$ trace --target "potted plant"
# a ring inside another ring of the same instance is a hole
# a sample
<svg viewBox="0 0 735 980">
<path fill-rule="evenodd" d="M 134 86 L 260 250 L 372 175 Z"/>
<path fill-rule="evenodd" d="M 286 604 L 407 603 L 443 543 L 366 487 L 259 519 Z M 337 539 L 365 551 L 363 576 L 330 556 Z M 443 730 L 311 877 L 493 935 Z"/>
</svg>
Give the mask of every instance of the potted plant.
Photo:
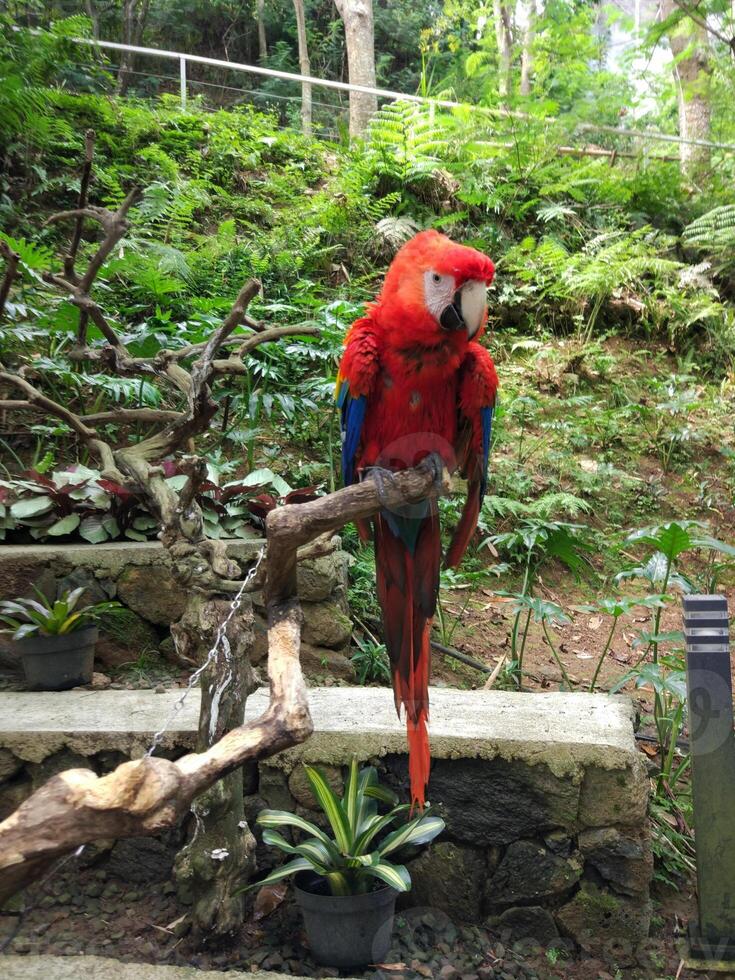
<svg viewBox="0 0 735 980">
<path fill-rule="evenodd" d="M 10 633 L 19 650 L 28 686 L 33 690 L 62 690 L 91 682 L 95 646 L 99 631 L 94 623 L 100 615 L 120 608 L 120 602 L 109 601 L 78 607 L 79 601 L 85 590 L 81 587 L 63 593 L 54 603 L 34 587 L 38 599 L 21 598 L 0 603 L 0 623 L 4 624 L 2 631 Z"/>
<path fill-rule="evenodd" d="M 387 860 L 404 849 L 432 841 L 445 827 L 444 821 L 428 810 L 412 818 L 410 805 L 399 805 L 396 794 L 379 784 L 374 767 L 359 768 L 353 757 L 343 799 L 337 797 L 321 771 L 310 766 L 304 767 L 315 797 L 331 827 L 331 836 L 313 823 L 288 811 L 262 810 L 256 822 L 264 828 L 263 841 L 293 856 L 291 860 L 248 888 L 260 887 L 295 874 L 295 898 L 302 911 L 312 953 L 319 963 L 339 968 L 350 968 L 383 961 L 390 947 L 396 896 L 411 889 L 411 879 L 406 867 Z M 302 842 L 292 845 L 274 828 L 295 827 L 307 836 Z M 381 815 L 378 811 L 378 803 L 388 804 L 390 811 Z"/>
</svg>

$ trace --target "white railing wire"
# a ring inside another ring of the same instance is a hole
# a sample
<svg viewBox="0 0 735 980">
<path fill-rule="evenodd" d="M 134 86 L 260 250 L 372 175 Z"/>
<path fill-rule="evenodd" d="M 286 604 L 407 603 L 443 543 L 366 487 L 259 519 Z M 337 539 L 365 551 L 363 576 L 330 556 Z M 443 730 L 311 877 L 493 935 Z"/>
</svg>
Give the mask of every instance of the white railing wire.
<svg viewBox="0 0 735 980">
<path fill-rule="evenodd" d="M 531 119 L 527 114 L 506 109 L 486 107 L 444 99 L 440 99 L 379 88 L 326 79 L 220 59 L 163 49 L 151 48 L 89 38 L 73 38 L 73 42 L 111 50 L 178 61 L 181 105 L 185 110 L 187 101 L 187 62 L 256 75 L 340 91 L 364 93 L 391 100 L 407 101 L 446 109 L 462 109 L 480 113 L 520 119 Z M 601 132 L 628 138 L 701 146 L 735 153 L 735 145 L 726 143 L 689 138 L 649 130 L 643 131 L 589 123 L 580 123 L 576 128 L 581 131 Z M 547 118 L 546 122 L 554 122 L 554 118 Z"/>
</svg>

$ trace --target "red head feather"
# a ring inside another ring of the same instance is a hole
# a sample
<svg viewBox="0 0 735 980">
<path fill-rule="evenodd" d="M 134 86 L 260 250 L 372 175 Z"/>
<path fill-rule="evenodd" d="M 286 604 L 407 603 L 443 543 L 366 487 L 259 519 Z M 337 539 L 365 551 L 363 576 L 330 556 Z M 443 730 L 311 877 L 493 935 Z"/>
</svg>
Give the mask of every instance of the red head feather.
<svg viewBox="0 0 735 980">
<path fill-rule="evenodd" d="M 424 286 L 424 274 L 429 271 L 454 277 L 454 288 L 458 289 L 471 279 L 490 285 L 494 275 L 494 263 L 482 253 L 472 248 L 457 244 L 435 230 L 420 232 L 399 250 L 389 268 L 381 291 L 371 309 L 371 317 L 389 333 L 397 330 L 403 343 L 408 340 L 433 345 L 446 340 L 446 335 L 427 307 Z"/>
</svg>

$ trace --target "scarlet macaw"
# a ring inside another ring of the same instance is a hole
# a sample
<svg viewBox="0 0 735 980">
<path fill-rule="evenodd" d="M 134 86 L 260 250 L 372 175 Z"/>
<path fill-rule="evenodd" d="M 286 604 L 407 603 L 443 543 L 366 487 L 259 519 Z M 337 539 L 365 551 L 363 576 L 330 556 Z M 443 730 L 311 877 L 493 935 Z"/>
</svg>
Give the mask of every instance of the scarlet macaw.
<svg viewBox="0 0 735 980">
<path fill-rule="evenodd" d="M 345 486 L 355 482 L 367 468 L 393 471 L 414 466 L 429 454 L 437 454 L 450 471 L 458 466 L 467 481 L 467 499 L 444 561 L 446 567 L 458 565 L 474 531 L 485 489 L 493 409 L 497 390 L 497 376 L 491 356 L 478 342 L 487 320 L 486 289 L 495 274 L 492 261 L 477 250 L 456 244 L 435 230 L 418 233 L 400 249 L 389 268 L 380 294 L 348 331 L 338 376 L 336 397 L 342 413 L 342 473 Z M 422 808 L 429 775 L 430 754 L 427 728 L 431 622 L 437 602 L 441 553 L 440 531 L 436 501 L 429 501 L 398 513 L 382 510 L 373 521 L 377 587 L 391 667 L 396 710 L 406 709 L 412 803 Z M 362 537 L 370 537 L 368 525 L 358 526 Z"/>
</svg>

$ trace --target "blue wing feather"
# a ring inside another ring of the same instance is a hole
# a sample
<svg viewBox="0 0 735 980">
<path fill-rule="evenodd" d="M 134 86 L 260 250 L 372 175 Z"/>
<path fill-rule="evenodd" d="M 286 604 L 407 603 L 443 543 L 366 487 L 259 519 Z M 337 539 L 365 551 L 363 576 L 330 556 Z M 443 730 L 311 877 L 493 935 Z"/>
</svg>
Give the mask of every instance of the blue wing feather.
<svg viewBox="0 0 735 980">
<path fill-rule="evenodd" d="M 480 493 L 480 502 L 484 497 L 487 485 L 487 475 L 492 428 L 493 408 L 491 405 L 480 409 L 481 422 L 482 428 L 482 463 Z"/>
<path fill-rule="evenodd" d="M 367 407 L 367 399 L 364 395 L 354 398 L 349 395 L 349 386 L 344 381 L 339 395 L 338 404 L 341 409 L 342 451 L 342 470 L 343 486 L 349 486 L 354 482 L 355 472 L 355 460 L 358 449 Z"/>
</svg>

